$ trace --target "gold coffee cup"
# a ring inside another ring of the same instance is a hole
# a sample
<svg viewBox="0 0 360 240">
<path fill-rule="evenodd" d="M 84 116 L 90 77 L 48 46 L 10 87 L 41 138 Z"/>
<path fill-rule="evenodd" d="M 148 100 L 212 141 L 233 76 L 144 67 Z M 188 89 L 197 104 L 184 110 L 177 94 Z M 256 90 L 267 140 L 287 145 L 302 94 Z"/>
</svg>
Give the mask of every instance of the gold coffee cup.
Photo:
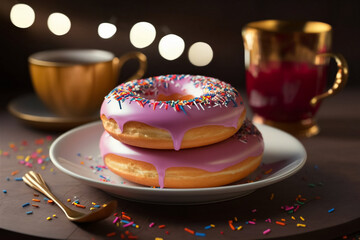
<svg viewBox="0 0 360 240">
<path fill-rule="evenodd" d="M 117 85 L 119 74 L 124 64 L 131 59 L 135 59 L 139 62 L 139 67 L 135 74 L 127 80 L 141 78 L 144 74 L 147 67 L 147 59 L 145 55 L 139 52 L 132 52 L 124 54 L 120 57 L 116 57 L 112 52 L 102 50 L 90 49 L 61 49 L 39 52 L 31 55 L 28 59 L 30 72 L 32 83 L 36 93 L 45 105 L 58 116 L 65 117 L 84 117 L 97 113 L 106 94 Z"/>
</svg>

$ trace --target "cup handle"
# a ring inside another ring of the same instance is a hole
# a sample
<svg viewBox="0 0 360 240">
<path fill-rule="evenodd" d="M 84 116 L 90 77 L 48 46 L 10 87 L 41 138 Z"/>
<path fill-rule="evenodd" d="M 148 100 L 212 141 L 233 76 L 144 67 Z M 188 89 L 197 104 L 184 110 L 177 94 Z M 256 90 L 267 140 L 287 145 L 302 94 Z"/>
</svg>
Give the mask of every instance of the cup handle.
<svg viewBox="0 0 360 240">
<path fill-rule="evenodd" d="M 127 61 L 131 59 L 135 59 L 138 60 L 139 66 L 139 67 L 135 74 L 134 74 L 129 78 L 125 81 L 129 81 L 134 79 L 138 79 L 144 76 L 145 72 L 147 68 L 147 56 L 140 52 L 130 52 L 128 53 L 127 53 L 118 58 L 116 57 L 114 60 L 115 63 L 117 67 L 116 70 L 119 72 Z"/>
<path fill-rule="evenodd" d="M 338 70 L 336 74 L 335 81 L 332 87 L 326 92 L 318 95 L 314 97 L 310 100 L 310 104 L 311 106 L 315 106 L 319 101 L 323 99 L 338 93 L 343 89 L 346 84 L 348 77 L 348 66 L 347 62 L 344 57 L 340 54 L 328 53 L 324 53 L 316 55 L 316 61 L 318 61 L 320 57 L 330 57 L 334 58 L 337 64 Z"/>
</svg>

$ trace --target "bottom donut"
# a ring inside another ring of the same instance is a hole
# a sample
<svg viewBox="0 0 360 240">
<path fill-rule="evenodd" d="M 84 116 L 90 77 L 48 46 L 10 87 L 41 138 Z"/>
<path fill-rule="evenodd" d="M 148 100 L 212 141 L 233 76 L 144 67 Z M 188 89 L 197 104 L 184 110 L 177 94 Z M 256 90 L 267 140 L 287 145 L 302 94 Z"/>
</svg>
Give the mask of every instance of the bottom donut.
<svg viewBox="0 0 360 240">
<path fill-rule="evenodd" d="M 258 130 L 250 121 L 246 120 L 237 133 L 225 141 L 208 146 L 182 150 L 178 151 L 172 150 L 158 150 L 135 147 L 124 144 L 113 138 L 105 131 L 100 140 L 100 151 L 106 165 L 111 171 L 129 181 L 148 186 L 172 188 L 198 188 L 222 186 L 239 180 L 247 176 L 258 168 L 261 162 L 264 150 L 264 144 L 261 134 Z"/>
</svg>

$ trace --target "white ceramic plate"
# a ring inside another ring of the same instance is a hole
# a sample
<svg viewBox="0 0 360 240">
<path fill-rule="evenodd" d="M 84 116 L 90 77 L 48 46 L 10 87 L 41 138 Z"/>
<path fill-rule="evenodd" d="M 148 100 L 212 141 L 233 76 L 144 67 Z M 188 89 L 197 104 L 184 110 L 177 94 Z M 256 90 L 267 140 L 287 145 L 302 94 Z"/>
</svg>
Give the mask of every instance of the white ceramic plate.
<svg viewBox="0 0 360 240">
<path fill-rule="evenodd" d="M 225 186 L 209 188 L 183 189 L 172 189 L 166 188 L 162 189 L 143 186 L 129 182 L 114 174 L 110 170 L 102 168 L 103 162 L 100 156 L 99 145 L 99 140 L 103 130 L 102 122 L 94 122 L 76 128 L 65 133 L 55 140 L 50 149 L 50 157 L 55 166 L 63 172 L 87 184 L 105 191 L 115 196 L 135 201 L 148 202 L 166 204 L 195 204 L 222 201 L 243 196 L 257 189 L 280 181 L 290 176 L 300 170 L 305 163 L 307 155 L 303 145 L 295 138 L 284 132 L 265 125 L 256 125 L 263 135 L 265 147 L 262 166 L 244 180 Z"/>
</svg>

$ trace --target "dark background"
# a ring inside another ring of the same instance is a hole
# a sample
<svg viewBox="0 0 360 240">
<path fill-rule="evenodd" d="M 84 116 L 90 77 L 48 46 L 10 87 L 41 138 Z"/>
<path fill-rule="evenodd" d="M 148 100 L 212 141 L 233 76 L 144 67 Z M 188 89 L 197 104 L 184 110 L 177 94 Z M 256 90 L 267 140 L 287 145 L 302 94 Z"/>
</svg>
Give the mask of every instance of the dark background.
<svg viewBox="0 0 360 240">
<path fill-rule="evenodd" d="M 203 0 L 191 1 L 160 1 L 138 0 L 127 1 L 115 0 L 98 0 L 94 1 L 84 0 L 69 1 L 59 0 L 30 0 L 26 1 L 0 0 L 0 16 L 1 48 L 0 59 L 1 77 L 0 94 L 21 93 L 33 91 L 30 80 L 27 63 L 27 57 L 32 53 L 43 50 L 61 48 L 97 48 L 111 51 L 118 55 L 130 51 L 138 50 L 132 46 L 129 40 L 129 31 L 134 24 L 140 21 L 147 21 L 153 24 L 157 31 L 156 39 L 150 46 L 140 50 L 147 55 L 149 63 L 146 77 L 150 76 L 174 73 L 202 74 L 219 78 L 232 84 L 242 91 L 245 87 L 243 56 L 243 44 L 241 34 L 241 29 L 247 22 L 264 19 L 305 20 L 322 21 L 333 25 L 333 52 L 342 53 L 348 61 L 350 72 L 349 80 L 347 88 L 353 88 L 360 87 L 359 79 L 360 71 L 358 66 L 360 51 L 358 45 L 360 34 L 360 0 L 303 0 L 299 1 L 283 0 L 274 0 L 268 1 L 254 0 L 242 1 L 238 0 L 216 1 Z M 160 38 L 170 33 L 181 36 L 185 42 L 185 50 L 181 57 L 172 61 L 165 60 L 158 54 L 158 45 Z M 212 47 L 214 53 L 214 57 L 211 63 L 204 67 L 195 67 L 188 61 L 187 52 L 190 46 L 197 41 L 204 41 Z M 35 22 L 30 28 L 24 29 L 17 28 L 11 23 L 9 15 L 12 6 L 17 3 L 26 3 L 34 9 L 36 16 Z M 46 24 L 48 16 L 54 12 L 62 12 L 70 18 L 72 25 L 70 32 L 62 36 L 57 36 L 51 33 Z M 113 21 L 118 29 L 116 34 L 110 39 L 101 39 L 96 32 L 99 23 Z M 137 62 L 129 62 L 119 78 L 123 80 L 135 70 Z"/>
</svg>

